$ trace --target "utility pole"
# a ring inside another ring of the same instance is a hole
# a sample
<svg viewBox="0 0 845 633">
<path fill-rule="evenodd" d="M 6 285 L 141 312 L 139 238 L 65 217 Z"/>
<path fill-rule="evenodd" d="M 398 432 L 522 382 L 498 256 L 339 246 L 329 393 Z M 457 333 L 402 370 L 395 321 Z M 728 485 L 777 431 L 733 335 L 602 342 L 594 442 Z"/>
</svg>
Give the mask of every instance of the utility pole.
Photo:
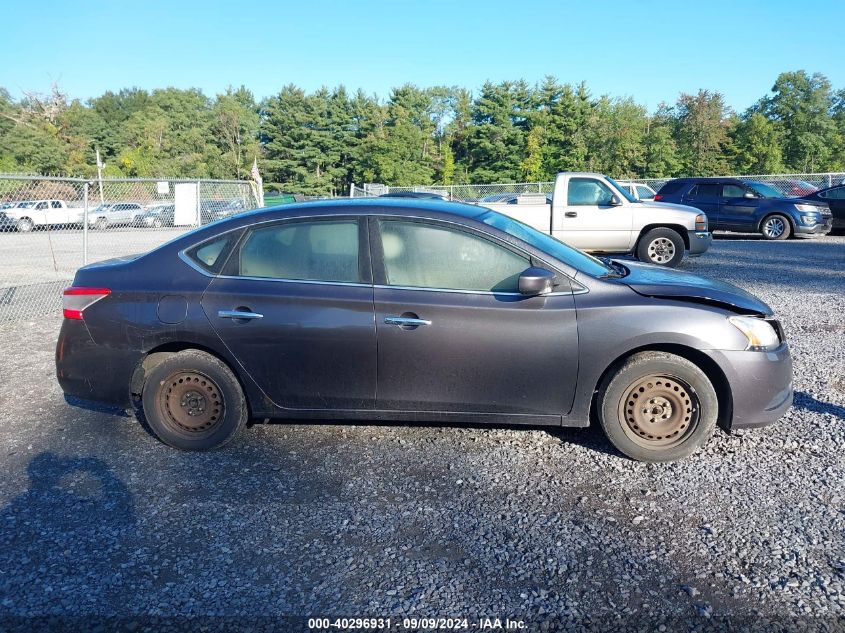
<svg viewBox="0 0 845 633">
<path fill-rule="evenodd" d="M 103 189 L 102 172 L 103 164 L 101 160 L 99 149 L 95 147 L 96 155 L 97 170 L 98 176 L 99 192 L 100 204 L 104 203 L 103 193 Z"/>
</svg>

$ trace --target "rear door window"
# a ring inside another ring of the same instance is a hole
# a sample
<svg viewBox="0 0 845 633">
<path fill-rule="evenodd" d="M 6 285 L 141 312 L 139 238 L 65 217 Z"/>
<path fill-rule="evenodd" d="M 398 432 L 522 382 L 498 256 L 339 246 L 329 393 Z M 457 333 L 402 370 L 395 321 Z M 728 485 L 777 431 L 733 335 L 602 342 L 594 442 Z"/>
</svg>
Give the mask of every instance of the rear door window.
<svg viewBox="0 0 845 633">
<path fill-rule="evenodd" d="M 713 183 L 700 183 L 691 189 L 689 196 L 692 198 L 716 198 L 720 196 L 721 192 L 721 185 Z"/>
<path fill-rule="evenodd" d="M 310 222 L 290 222 L 253 230 L 247 237 L 239 250 L 239 276 L 292 280 L 339 282 L 360 282 L 359 263 L 359 233 L 357 220 L 326 220 Z"/>
</svg>

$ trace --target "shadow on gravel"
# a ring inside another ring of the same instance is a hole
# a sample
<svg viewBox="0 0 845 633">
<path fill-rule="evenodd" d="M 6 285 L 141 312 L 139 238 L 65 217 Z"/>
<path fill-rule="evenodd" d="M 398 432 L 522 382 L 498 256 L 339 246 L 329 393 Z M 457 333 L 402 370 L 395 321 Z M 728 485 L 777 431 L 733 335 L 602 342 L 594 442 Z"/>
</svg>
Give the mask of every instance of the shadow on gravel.
<svg viewBox="0 0 845 633">
<path fill-rule="evenodd" d="M 93 458 L 63 457 L 50 452 L 43 452 L 32 458 L 27 468 L 30 489 L 13 499 L 0 513 L 0 570 L 16 570 L 13 574 L 0 574 L 0 613 L 15 613 L 17 598 L 38 591 L 50 596 L 49 601 L 62 612 L 78 602 L 79 598 L 63 588 L 72 577 L 75 590 L 119 584 L 119 573 L 114 562 L 121 559 L 126 539 L 135 534 L 136 520 L 132 496 L 127 487 L 101 459 Z"/>
<path fill-rule="evenodd" d="M 796 408 L 816 413 L 825 414 L 830 414 L 842 420 L 845 420 L 845 407 L 822 401 L 819 400 L 804 392 L 795 392 L 793 406 Z"/>
</svg>

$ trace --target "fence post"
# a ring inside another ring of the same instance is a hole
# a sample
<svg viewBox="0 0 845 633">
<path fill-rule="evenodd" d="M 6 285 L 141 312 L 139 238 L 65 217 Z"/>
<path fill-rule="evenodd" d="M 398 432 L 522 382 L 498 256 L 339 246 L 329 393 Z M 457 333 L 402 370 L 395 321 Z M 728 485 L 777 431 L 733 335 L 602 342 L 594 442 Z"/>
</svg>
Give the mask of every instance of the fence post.
<svg viewBox="0 0 845 633">
<path fill-rule="evenodd" d="M 830 172 L 828 175 L 828 187 L 831 187 L 832 185 L 832 175 Z"/>
<path fill-rule="evenodd" d="M 83 188 L 83 220 L 82 224 L 83 242 L 82 246 L 83 254 L 83 265 L 87 265 L 88 261 L 88 223 L 89 205 L 88 201 L 89 193 L 89 183 L 85 181 Z"/>
<path fill-rule="evenodd" d="M 349 195 L 350 198 L 354 198 L 354 186 L 355 188 L 354 182 L 351 182 L 350 184 Z"/>
<path fill-rule="evenodd" d="M 196 184 L 196 226 L 200 227 L 202 222 L 201 191 L 201 182 L 199 179 Z"/>
</svg>

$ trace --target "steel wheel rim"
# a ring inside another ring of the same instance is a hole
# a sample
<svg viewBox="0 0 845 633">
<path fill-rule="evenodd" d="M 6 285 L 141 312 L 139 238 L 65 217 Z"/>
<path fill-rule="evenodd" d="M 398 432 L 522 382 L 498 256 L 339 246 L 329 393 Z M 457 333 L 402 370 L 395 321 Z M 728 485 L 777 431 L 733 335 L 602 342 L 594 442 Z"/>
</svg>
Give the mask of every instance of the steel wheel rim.
<svg viewBox="0 0 845 633">
<path fill-rule="evenodd" d="M 159 406 L 165 424 L 178 433 L 192 437 L 207 435 L 215 430 L 225 416 L 225 402 L 219 386 L 207 375 L 194 371 L 181 371 L 170 376 L 160 384 L 158 396 Z"/>
<path fill-rule="evenodd" d="M 700 404 L 697 394 L 686 382 L 674 376 L 660 375 L 651 375 L 637 380 L 628 387 L 620 401 L 618 411 L 623 430 L 630 439 L 642 447 L 656 449 L 665 449 L 679 445 L 693 433 L 698 424 L 700 416 Z"/>
<path fill-rule="evenodd" d="M 779 218 L 771 218 L 765 222 L 764 231 L 767 237 L 775 238 L 781 236 L 785 229 L 785 223 Z"/>
<path fill-rule="evenodd" d="M 649 243 L 647 251 L 650 260 L 656 263 L 665 263 L 669 261 L 674 257 L 676 252 L 674 243 L 666 237 L 660 237 L 653 240 Z"/>
</svg>

